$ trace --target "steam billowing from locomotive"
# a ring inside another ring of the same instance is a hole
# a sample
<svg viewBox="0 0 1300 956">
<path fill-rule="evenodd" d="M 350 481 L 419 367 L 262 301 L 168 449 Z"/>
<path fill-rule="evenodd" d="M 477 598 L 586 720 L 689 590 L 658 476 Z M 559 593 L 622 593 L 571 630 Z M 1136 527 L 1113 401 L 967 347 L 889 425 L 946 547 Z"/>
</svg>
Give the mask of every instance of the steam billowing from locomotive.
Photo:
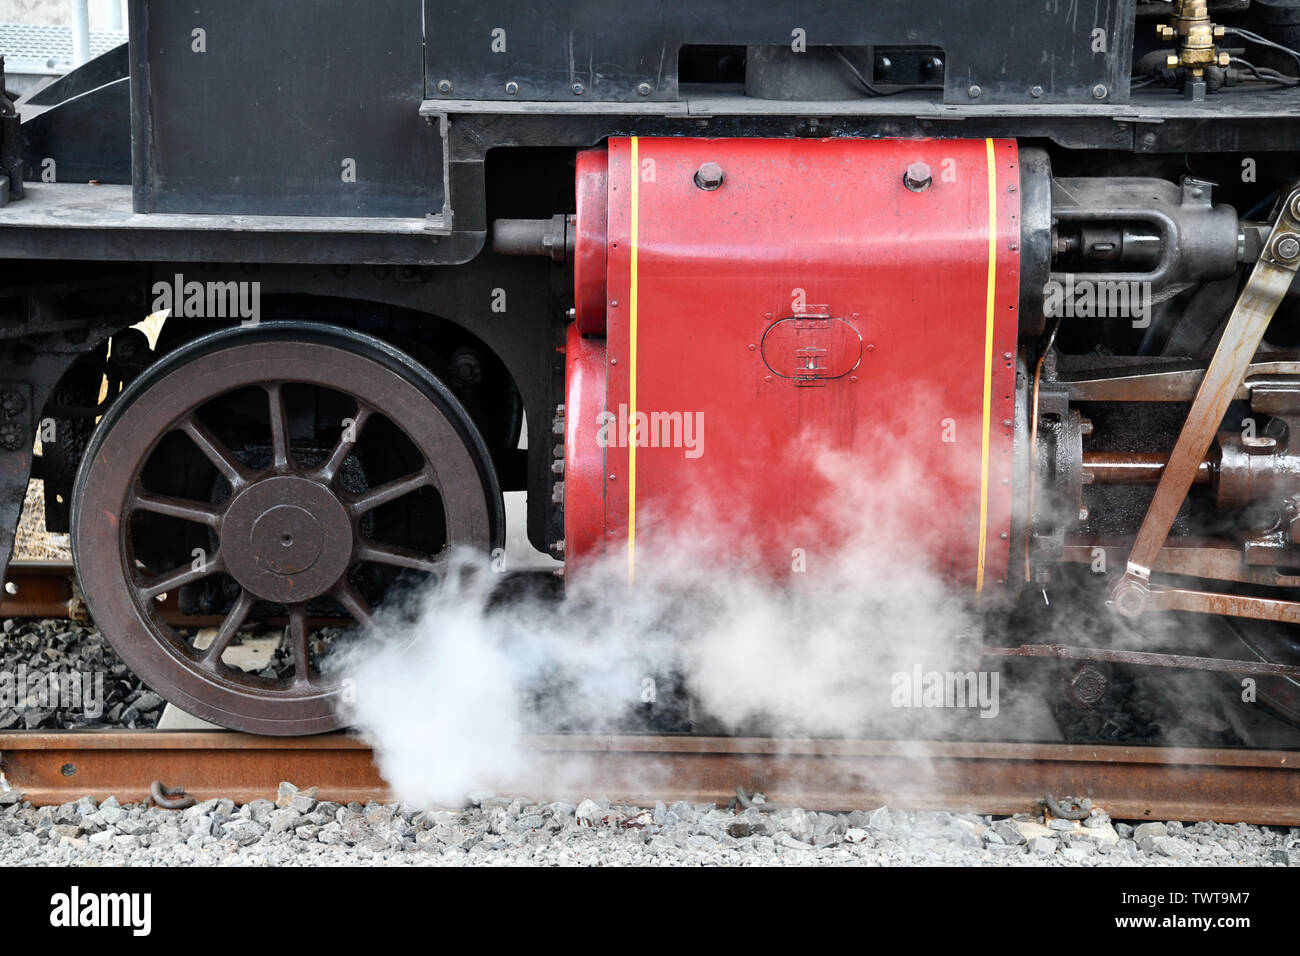
<svg viewBox="0 0 1300 956">
<path fill-rule="evenodd" d="M 941 530 L 905 527 L 896 504 L 914 483 L 910 475 L 850 483 L 862 493 L 836 509 L 835 519 L 853 527 L 851 540 L 831 552 L 789 547 L 790 574 L 778 576 L 752 558 L 761 551 L 750 527 L 700 515 L 646 548 L 644 570 L 630 586 L 622 553 L 590 567 L 561 602 L 536 596 L 493 603 L 501 581 L 486 562 L 465 555 L 443 589 L 410 596 L 413 607 L 396 608 L 375 638 L 356 644 L 336 665 L 350 686 L 347 718 L 375 744 L 379 769 L 404 799 L 456 804 L 472 791 L 519 785 L 537 754 L 526 735 L 559 731 L 615 732 L 649 726 L 663 731 L 820 736 L 891 735 L 957 721 L 984 725 L 988 736 L 1014 731 L 999 713 L 997 664 L 984 668 L 954 646 L 978 637 L 979 625 L 963 596 L 922 559 L 900 561 L 893 546 L 903 535 L 918 541 Z M 938 694 L 942 715 L 925 712 L 921 693 L 912 699 L 912 683 L 960 673 L 984 689 L 960 700 Z M 725 574 L 703 573 L 729 555 Z M 824 471 L 845 466 L 823 455 Z"/>
</svg>

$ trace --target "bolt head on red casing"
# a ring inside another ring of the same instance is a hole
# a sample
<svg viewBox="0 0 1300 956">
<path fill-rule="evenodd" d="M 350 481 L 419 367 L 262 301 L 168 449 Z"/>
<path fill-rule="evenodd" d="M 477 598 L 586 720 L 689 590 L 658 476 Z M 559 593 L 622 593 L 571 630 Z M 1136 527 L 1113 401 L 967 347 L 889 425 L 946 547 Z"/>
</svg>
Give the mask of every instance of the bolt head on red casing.
<svg viewBox="0 0 1300 956">
<path fill-rule="evenodd" d="M 925 190 L 931 185 L 932 181 L 931 169 L 927 163 L 917 161 L 908 166 L 904 176 L 904 184 L 910 191 L 919 192 Z"/>
<path fill-rule="evenodd" d="M 722 168 L 717 162 L 705 162 L 699 168 L 694 177 L 695 184 L 702 190 L 711 191 L 718 189 L 724 182 L 724 173 Z"/>
</svg>

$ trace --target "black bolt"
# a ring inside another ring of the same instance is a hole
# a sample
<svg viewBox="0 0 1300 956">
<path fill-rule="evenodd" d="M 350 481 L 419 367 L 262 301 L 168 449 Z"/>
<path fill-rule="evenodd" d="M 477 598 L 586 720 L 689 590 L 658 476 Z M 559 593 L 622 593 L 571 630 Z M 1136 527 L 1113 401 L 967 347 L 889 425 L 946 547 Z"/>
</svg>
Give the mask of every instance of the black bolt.
<svg viewBox="0 0 1300 956">
<path fill-rule="evenodd" d="M 0 427 L 0 447 L 10 451 L 14 451 L 21 447 L 23 443 L 23 433 L 16 423 L 12 422 L 4 422 Z"/>
<path fill-rule="evenodd" d="M 1093 664 L 1084 664 L 1078 668 L 1068 682 L 1067 693 L 1076 705 L 1086 709 L 1096 705 L 1106 693 L 1109 682 L 1104 672 Z"/>
<path fill-rule="evenodd" d="M 0 411 L 6 417 L 12 417 L 23 412 L 26 408 L 26 402 L 21 392 L 15 389 L 5 389 L 0 395 Z"/>
<path fill-rule="evenodd" d="M 478 384 L 482 378 L 481 360 L 473 351 L 463 350 L 456 353 L 451 360 L 457 380 L 462 383 L 468 385 Z"/>
</svg>

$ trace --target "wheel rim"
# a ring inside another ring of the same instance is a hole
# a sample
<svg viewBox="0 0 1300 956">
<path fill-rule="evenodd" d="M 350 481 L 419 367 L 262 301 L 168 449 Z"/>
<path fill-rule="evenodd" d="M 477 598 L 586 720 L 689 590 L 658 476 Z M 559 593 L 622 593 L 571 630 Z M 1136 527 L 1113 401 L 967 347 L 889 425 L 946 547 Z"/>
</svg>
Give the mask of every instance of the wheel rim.
<svg viewBox="0 0 1300 956">
<path fill-rule="evenodd" d="M 341 726 L 337 705 L 342 675 L 322 675 L 309 643 L 309 618 L 323 616 L 374 626 L 373 584 L 405 574 L 437 578 L 452 550 L 463 546 L 485 551 L 501 542 L 502 502 L 485 447 L 464 410 L 448 390 L 404 354 L 367 336 L 297 322 L 218 332 L 174 352 L 129 387 L 99 424 L 79 472 L 73 504 L 73 546 L 82 590 L 96 621 L 125 662 L 150 686 L 188 712 L 238 730 L 276 734 L 320 733 Z M 283 648 L 292 670 L 270 679 L 233 668 L 222 659 L 240 631 L 267 620 L 286 621 Z M 156 598 L 177 591 L 216 599 L 220 624 L 207 645 L 162 621 Z M 170 486 L 178 471 L 197 478 L 180 495 Z M 265 413 L 251 412 L 261 395 Z M 210 545 L 186 550 L 198 539 Z"/>
<path fill-rule="evenodd" d="M 1222 622 L 1222 643 L 1244 652 L 1243 659 L 1290 664 L 1300 662 L 1300 643 L 1292 626 L 1274 622 L 1225 618 Z M 1255 681 L 1256 700 L 1267 710 L 1296 727 L 1300 727 L 1300 682 L 1286 677 L 1257 677 Z M 1230 683 L 1240 688 L 1241 675 L 1227 674 Z"/>
</svg>

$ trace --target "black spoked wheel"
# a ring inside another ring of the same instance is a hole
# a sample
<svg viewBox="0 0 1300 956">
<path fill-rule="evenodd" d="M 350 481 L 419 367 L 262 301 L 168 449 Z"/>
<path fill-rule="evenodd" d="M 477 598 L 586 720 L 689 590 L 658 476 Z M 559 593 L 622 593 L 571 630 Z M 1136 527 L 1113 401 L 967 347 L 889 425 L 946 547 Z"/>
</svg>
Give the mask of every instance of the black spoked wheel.
<svg viewBox="0 0 1300 956">
<path fill-rule="evenodd" d="M 1300 664 L 1300 637 L 1294 625 L 1248 619 L 1223 618 L 1221 622 L 1220 639 L 1226 653 L 1235 658 L 1285 664 Z M 1267 710 L 1296 727 L 1300 727 L 1300 681 L 1285 677 L 1258 677 L 1255 683 L 1258 702 Z M 1229 679 L 1235 684 L 1240 684 L 1241 677 L 1232 674 Z"/>
<path fill-rule="evenodd" d="M 374 627 L 374 606 L 397 585 L 427 586 L 445 571 L 452 550 L 465 547 L 487 552 L 503 540 L 504 520 L 501 495 L 486 447 L 462 406 L 440 382 L 398 349 L 366 335 L 308 323 L 270 323 L 205 336 L 172 353 L 130 385 L 100 422 L 79 470 L 73 500 L 72 542 L 80 585 L 95 621 L 127 665 L 155 690 L 187 711 L 231 729 L 282 736 L 337 730 L 340 681 L 323 673 L 313 624 Z M 253 673 L 227 663 L 228 652 L 241 635 L 269 627 L 282 629 L 282 671 Z M 187 612 L 211 616 L 217 627 L 203 631 L 175 627 L 164 620 L 159 600 L 176 594 Z"/>
</svg>

